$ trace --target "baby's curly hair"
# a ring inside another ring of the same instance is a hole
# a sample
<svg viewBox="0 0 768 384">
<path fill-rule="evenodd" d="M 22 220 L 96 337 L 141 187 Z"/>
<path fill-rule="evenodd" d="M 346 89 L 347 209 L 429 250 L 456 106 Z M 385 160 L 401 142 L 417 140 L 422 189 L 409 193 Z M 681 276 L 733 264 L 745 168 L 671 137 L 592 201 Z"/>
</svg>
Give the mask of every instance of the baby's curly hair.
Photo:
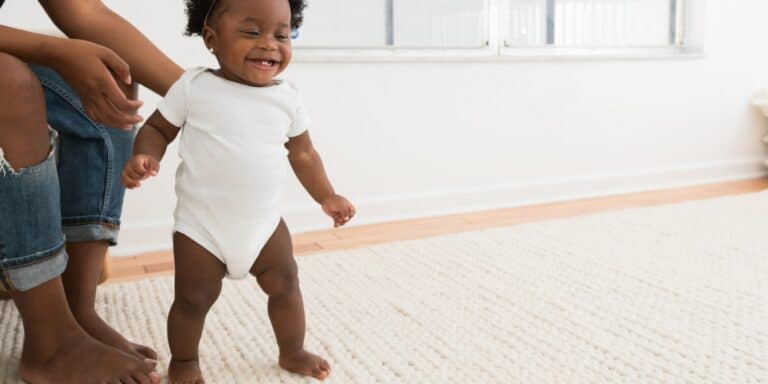
<svg viewBox="0 0 768 384">
<path fill-rule="evenodd" d="M 190 36 L 195 35 L 201 35 L 204 28 L 204 24 L 206 16 L 210 9 L 213 2 L 217 1 L 216 8 L 220 7 L 220 3 L 226 0 L 185 0 L 186 9 L 186 13 L 188 17 L 188 23 L 186 29 L 185 34 Z M 291 10 L 291 29 L 298 29 L 301 25 L 303 21 L 303 12 L 306 6 L 306 0 L 285 0 L 289 2 Z M 216 13 L 214 8 L 211 13 Z"/>
</svg>

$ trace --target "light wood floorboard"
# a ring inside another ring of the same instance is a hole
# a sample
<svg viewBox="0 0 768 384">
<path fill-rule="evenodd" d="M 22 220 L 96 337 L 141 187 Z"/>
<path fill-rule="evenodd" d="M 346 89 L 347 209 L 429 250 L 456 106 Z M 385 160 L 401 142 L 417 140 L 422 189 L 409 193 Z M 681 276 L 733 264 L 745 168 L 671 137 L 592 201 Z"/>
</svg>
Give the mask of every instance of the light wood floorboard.
<svg viewBox="0 0 768 384">
<path fill-rule="evenodd" d="M 531 206 L 402 221 L 331 230 L 319 231 L 294 235 L 294 251 L 297 256 L 304 256 L 324 251 L 356 248 L 381 243 L 497 227 L 515 225 L 537 221 L 570 217 L 599 212 L 673 203 L 756 192 L 768 189 L 768 179 L 750 180 L 606 197 Z M 112 258 L 109 282 L 126 281 L 173 273 L 173 259 L 170 251 L 164 251 L 124 258 Z"/>
</svg>

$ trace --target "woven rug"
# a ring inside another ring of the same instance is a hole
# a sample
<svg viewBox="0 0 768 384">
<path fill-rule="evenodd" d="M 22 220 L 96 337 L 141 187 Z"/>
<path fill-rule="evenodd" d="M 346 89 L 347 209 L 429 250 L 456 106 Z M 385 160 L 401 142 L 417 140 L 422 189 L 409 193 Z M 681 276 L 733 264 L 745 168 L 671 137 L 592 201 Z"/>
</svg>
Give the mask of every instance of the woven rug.
<svg viewBox="0 0 768 384">
<path fill-rule="evenodd" d="M 678 205 L 640 209 L 382 245 L 299 258 L 301 278 L 308 317 L 307 347 L 327 357 L 333 366 L 332 383 L 768 383 L 768 194 L 754 194 Z M 210 314 L 201 347 L 204 371 L 211 383 L 300 383 L 312 381 L 280 371 L 276 363 L 277 350 L 267 317 L 265 299 L 254 281 L 226 282 L 223 295 Z M 169 277 L 106 286 L 100 291 L 98 309 L 109 322 L 132 339 L 156 346 L 163 356 L 163 370 L 168 358 L 164 323 L 172 295 L 172 281 Z M 14 384 L 23 335 L 17 313 L 10 303 L 0 303 L 0 381 Z"/>
</svg>

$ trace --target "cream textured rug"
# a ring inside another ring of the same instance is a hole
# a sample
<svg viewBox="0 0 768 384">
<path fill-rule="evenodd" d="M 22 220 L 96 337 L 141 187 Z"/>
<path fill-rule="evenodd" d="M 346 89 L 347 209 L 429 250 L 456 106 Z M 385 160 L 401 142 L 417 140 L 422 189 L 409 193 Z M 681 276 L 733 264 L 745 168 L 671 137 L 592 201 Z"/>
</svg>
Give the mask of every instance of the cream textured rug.
<svg viewBox="0 0 768 384">
<path fill-rule="evenodd" d="M 334 367 L 330 383 L 768 383 L 768 194 L 755 194 L 671 206 L 641 209 L 376 246 L 351 251 L 333 252 L 299 259 L 308 318 L 308 347 L 327 357 Z M 226 282 L 224 293 L 210 315 L 202 345 L 203 367 L 211 383 L 298 383 L 311 381 L 279 371 L 276 365 L 276 348 L 266 314 L 265 300 L 254 281 Z M 107 286 L 100 292 L 99 310 L 107 320 L 133 339 L 156 346 L 167 361 L 164 321 L 172 295 L 171 277 Z M 0 381 L 14 384 L 22 334 L 17 314 L 8 302 L 0 304 Z"/>
</svg>

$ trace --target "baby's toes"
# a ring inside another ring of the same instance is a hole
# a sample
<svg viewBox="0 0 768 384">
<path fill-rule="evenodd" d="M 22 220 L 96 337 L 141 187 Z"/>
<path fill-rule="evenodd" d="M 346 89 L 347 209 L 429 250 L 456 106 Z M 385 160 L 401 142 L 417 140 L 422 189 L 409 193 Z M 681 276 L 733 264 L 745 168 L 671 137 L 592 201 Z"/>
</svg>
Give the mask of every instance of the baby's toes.
<svg viewBox="0 0 768 384">
<path fill-rule="evenodd" d="M 328 377 L 330 373 L 330 366 L 327 361 L 323 360 L 319 360 L 317 366 L 313 368 L 312 372 L 312 376 L 318 379 L 322 380 Z"/>
<path fill-rule="evenodd" d="M 330 364 L 325 360 L 323 360 L 321 359 L 319 366 L 322 371 L 326 372 L 330 372 Z"/>
</svg>

